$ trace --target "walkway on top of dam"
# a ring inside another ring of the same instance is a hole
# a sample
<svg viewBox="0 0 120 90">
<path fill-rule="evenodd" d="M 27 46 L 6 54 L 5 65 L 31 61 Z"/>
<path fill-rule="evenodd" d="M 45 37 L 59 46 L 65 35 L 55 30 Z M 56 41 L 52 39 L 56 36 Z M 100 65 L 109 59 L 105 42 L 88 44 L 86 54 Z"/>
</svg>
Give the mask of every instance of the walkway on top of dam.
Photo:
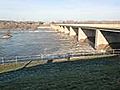
<svg viewBox="0 0 120 90">
<path fill-rule="evenodd" d="M 66 26 L 79 27 L 85 28 L 96 29 L 100 29 L 106 31 L 119 32 L 120 32 L 120 24 L 55 24 L 61 26 Z"/>
</svg>

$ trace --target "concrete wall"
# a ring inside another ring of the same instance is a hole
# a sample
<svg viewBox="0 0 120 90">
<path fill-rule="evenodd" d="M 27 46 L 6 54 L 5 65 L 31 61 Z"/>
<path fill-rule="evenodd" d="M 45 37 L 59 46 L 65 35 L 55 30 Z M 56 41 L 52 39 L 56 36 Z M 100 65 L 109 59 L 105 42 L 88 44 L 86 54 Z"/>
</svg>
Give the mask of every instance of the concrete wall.
<svg viewBox="0 0 120 90">
<path fill-rule="evenodd" d="M 95 45 L 95 48 L 98 50 L 104 50 L 106 46 L 110 45 L 109 44 L 107 40 L 104 36 L 100 30 L 96 30 Z"/>
<path fill-rule="evenodd" d="M 120 49 L 120 32 L 113 32 L 105 31 L 101 31 L 101 32 L 109 44 L 109 45 L 104 48 L 106 49 L 110 49 L 108 48 L 116 49 Z"/>
<path fill-rule="evenodd" d="M 64 33 L 65 29 L 64 31 L 64 26 L 60 26 L 60 27 L 59 31 L 63 33 Z"/>
<path fill-rule="evenodd" d="M 72 27 L 70 27 L 70 31 L 69 35 L 72 36 L 76 36 L 77 34 L 76 30 Z"/>
<path fill-rule="evenodd" d="M 116 49 L 120 49 L 120 33 L 116 32 L 112 32 L 99 30 L 96 30 L 96 36 L 95 40 L 96 38 L 95 43 L 95 48 L 98 50 L 103 50 Z"/>
<path fill-rule="evenodd" d="M 95 30 L 89 29 L 79 28 L 78 35 L 78 41 L 83 42 L 85 42 L 90 41 L 94 43 L 95 41 L 94 37 L 95 39 Z"/>
<path fill-rule="evenodd" d="M 101 31 L 102 33 L 109 43 L 113 43 L 120 42 L 120 33 L 118 32 L 111 32 Z"/>
<path fill-rule="evenodd" d="M 70 32 L 69 28 L 66 26 L 64 28 L 65 32 L 64 30 L 65 34 L 69 34 Z"/>
<path fill-rule="evenodd" d="M 81 43 L 89 43 L 94 49 L 95 47 L 95 37 L 96 31 L 91 29 L 79 28 L 78 35 L 78 41 Z"/>
<path fill-rule="evenodd" d="M 79 27 L 78 34 L 78 41 L 80 42 L 84 42 L 87 37 L 87 36 L 84 31 L 80 28 Z"/>
</svg>

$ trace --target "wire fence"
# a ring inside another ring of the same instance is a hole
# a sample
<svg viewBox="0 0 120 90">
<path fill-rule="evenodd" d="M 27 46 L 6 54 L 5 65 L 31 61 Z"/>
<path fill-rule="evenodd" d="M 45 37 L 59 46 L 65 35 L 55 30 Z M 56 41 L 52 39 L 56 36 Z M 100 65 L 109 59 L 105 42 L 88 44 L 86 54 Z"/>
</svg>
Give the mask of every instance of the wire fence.
<svg viewBox="0 0 120 90">
<path fill-rule="evenodd" d="M 1 64 L 5 65 L 3 64 L 15 63 L 22 62 L 31 61 L 32 59 L 32 61 L 47 60 L 61 59 L 65 59 L 70 60 L 70 58 L 74 57 L 87 56 L 103 55 L 120 55 L 120 49 L 111 49 L 113 50 L 109 50 L 105 52 L 100 53 L 102 52 L 98 53 L 100 52 L 92 52 L 94 53 L 90 52 L 78 52 L 74 53 L 60 54 L 48 55 L 50 54 L 46 55 L 44 54 L 38 55 L 24 56 L 20 56 L 6 57 L 0 57 L 1 58 L 0 63 Z"/>
</svg>

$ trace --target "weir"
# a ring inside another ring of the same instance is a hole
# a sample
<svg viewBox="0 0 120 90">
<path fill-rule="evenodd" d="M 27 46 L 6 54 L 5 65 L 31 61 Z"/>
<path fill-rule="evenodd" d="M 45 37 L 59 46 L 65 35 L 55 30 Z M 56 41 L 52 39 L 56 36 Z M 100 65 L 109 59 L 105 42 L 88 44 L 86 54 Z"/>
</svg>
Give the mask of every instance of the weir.
<svg viewBox="0 0 120 90">
<path fill-rule="evenodd" d="M 79 28 L 78 35 L 78 41 L 81 43 L 89 43 L 94 49 L 95 41 L 95 34 L 96 34 L 95 30 L 91 29 L 81 28 Z"/>
<path fill-rule="evenodd" d="M 51 27 L 53 29 L 59 31 L 63 33 L 65 33 L 71 36 L 76 36 L 78 41 L 78 42 L 83 43 L 88 43 L 94 48 L 99 51 L 106 51 L 110 49 L 120 49 L 120 25 L 118 24 L 52 24 Z"/>
<path fill-rule="evenodd" d="M 64 28 L 65 34 L 69 34 L 70 32 L 69 27 L 65 26 Z"/>
<path fill-rule="evenodd" d="M 101 49 L 102 48 L 106 50 L 111 49 L 120 49 L 120 32 L 114 32 L 110 31 L 98 30 L 99 32 L 98 31 L 98 36 L 100 36 L 102 37 L 99 37 L 97 41 L 96 41 L 98 45 L 96 48 Z M 101 43 L 102 44 L 99 43 L 100 41 Z M 101 35 L 102 35 L 103 36 L 101 36 Z"/>
</svg>

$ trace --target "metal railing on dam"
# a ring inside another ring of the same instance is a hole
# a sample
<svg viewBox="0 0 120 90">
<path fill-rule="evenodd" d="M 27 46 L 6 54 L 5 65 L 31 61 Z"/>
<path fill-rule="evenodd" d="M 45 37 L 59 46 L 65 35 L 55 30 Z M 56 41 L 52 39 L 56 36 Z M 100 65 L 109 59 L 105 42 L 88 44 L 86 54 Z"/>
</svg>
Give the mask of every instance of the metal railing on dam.
<svg viewBox="0 0 120 90">
<path fill-rule="evenodd" d="M 25 56 L 21 56 L 7 57 L 0 57 L 0 64 L 4 64 L 3 65 L 5 64 L 16 63 L 30 61 L 34 61 L 47 60 L 47 61 L 57 59 L 65 59 L 70 60 L 70 58 L 76 57 L 87 56 L 91 56 L 106 55 L 120 55 L 120 49 L 113 49 L 111 50 L 106 51 L 108 52 L 97 53 L 93 52 L 95 53 L 81 52 L 71 53 L 63 54 L 45 55 L 44 54 L 38 55 Z"/>
</svg>

